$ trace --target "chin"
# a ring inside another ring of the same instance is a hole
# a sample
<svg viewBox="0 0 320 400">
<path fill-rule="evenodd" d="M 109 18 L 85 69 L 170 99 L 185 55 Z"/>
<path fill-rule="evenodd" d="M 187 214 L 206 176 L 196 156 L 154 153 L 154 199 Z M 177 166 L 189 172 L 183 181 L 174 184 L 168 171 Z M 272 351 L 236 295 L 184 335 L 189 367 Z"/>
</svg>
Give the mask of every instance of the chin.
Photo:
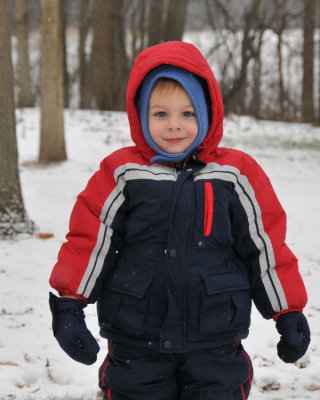
<svg viewBox="0 0 320 400">
<path fill-rule="evenodd" d="M 175 149 L 169 148 L 171 149 L 161 149 L 164 151 L 170 154 L 177 154 L 185 152 L 187 149 L 184 148 L 180 149 Z"/>
</svg>

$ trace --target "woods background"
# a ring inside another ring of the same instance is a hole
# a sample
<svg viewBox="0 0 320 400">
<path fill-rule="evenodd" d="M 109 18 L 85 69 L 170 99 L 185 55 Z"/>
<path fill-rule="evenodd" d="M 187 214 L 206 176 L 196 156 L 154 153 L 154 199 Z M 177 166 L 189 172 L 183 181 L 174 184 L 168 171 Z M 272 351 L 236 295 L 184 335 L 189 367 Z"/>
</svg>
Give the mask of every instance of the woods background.
<svg viewBox="0 0 320 400">
<path fill-rule="evenodd" d="M 9 236 L 21 232 L 32 232 L 33 226 L 25 215 L 19 181 L 17 148 L 15 130 L 15 107 L 39 107 L 41 116 L 40 144 L 38 163 L 63 162 L 67 157 L 64 138 L 63 108 L 109 110 L 124 111 L 126 86 L 131 67 L 137 54 L 146 47 L 168 40 L 182 40 L 191 41 L 201 49 L 213 69 L 221 88 L 226 112 L 263 119 L 320 124 L 320 0 L 63 0 L 0 0 L 0 228 L 0 236 Z"/>
<path fill-rule="evenodd" d="M 125 110 L 125 91 L 127 78 L 135 56 L 145 47 L 167 40 L 181 40 L 188 31 L 195 37 L 197 32 L 206 31 L 205 53 L 217 76 L 222 89 L 226 110 L 238 114 L 249 114 L 258 118 L 319 123 L 319 60 L 320 56 L 319 23 L 320 17 L 319 0 L 165 0 L 161 1 L 149 0 L 53 0 L 61 4 L 62 36 L 64 58 L 64 107 Z M 33 49 L 40 49 L 41 4 L 41 0 L 16 0 L 10 2 L 11 26 L 17 58 L 15 65 L 17 92 L 17 105 L 28 106 L 39 103 L 39 57 L 28 58 L 28 32 Z M 68 42 L 78 41 L 76 62 L 70 59 Z"/>
</svg>

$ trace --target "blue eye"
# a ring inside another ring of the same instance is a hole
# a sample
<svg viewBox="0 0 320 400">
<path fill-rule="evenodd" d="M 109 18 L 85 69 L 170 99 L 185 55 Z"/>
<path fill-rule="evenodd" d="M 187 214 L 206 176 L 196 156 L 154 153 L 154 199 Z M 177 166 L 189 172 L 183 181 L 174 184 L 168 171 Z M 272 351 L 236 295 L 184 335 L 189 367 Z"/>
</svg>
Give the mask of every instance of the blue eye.
<svg viewBox="0 0 320 400">
<path fill-rule="evenodd" d="M 185 111 L 184 113 L 183 111 L 183 116 L 186 117 L 195 117 L 195 113 L 190 111 Z"/>
<path fill-rule="evenodd" d="M 167 113 L 162 111 L 158 112 L 157 111 L 154 115 L 157 117 L 162 118 L 167 116 Z"/>
</svg>

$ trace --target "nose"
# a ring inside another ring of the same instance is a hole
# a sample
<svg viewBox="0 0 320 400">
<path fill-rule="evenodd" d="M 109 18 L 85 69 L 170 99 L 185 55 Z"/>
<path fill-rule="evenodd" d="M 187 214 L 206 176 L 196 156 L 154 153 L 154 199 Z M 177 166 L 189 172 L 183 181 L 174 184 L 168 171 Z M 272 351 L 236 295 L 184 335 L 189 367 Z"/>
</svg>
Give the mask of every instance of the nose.
<svg viewBox="0 0 320 400">
<path fill-rule="evenodd" d="M 168 130 L 171 131 L 177 131 L 181 129 L 181 128 L 178 118 L 174 117 L 171 117 L 168 122 Z"/>
</svg>

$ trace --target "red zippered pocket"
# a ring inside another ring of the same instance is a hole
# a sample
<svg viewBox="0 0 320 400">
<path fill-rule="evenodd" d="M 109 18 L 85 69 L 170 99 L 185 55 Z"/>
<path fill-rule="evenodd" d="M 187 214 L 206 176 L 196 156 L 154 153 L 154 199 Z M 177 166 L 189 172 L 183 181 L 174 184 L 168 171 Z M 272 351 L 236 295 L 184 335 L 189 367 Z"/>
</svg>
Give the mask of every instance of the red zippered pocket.
<svg viewBox="0 0 320 400">
<path fill-rule="evenodd" d="M 214 213 L 214 195 L 213 186 L 211 182 L 204 182 L 204 192 L 205 196 L 204 213 L 204 236 L 208 236 L 211 234 L 213 221 Z"/>
</svg>

